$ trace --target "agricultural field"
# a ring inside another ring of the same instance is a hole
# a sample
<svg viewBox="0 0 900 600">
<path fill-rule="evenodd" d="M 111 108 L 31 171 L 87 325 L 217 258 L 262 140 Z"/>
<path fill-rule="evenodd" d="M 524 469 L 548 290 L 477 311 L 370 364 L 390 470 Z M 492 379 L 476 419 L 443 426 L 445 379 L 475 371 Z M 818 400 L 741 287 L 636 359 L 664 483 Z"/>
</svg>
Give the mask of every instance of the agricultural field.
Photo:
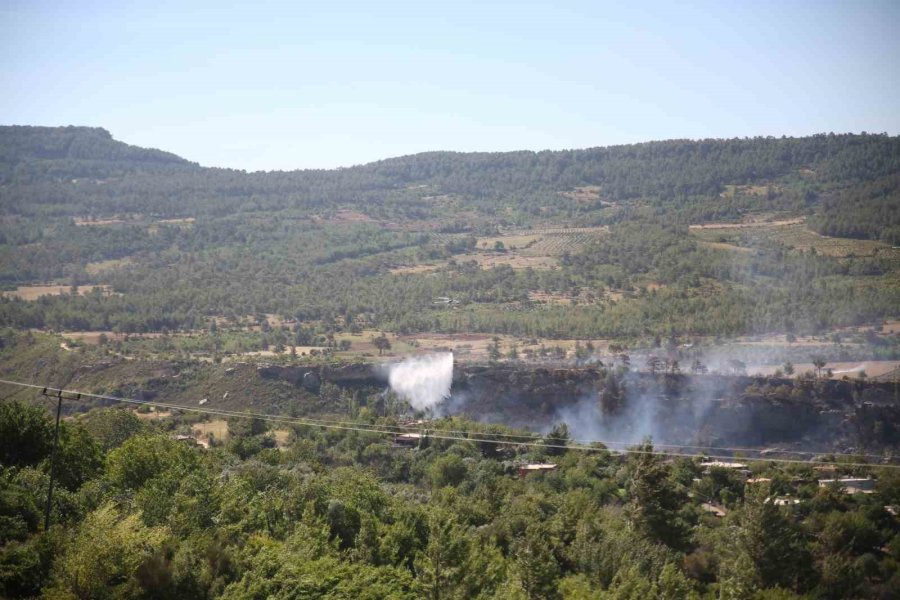
<svg viewBox="0 0 900 600">
<path fill-rule="evenodd" d="M 900 252 L 884 242 L 869 240 L 829 237 L 818 234 L 805 226 L 801 218 L 780 221 L 732 224 L 716 224 L 690 225 L 690 233 L 709 247 L 744 252 L 752 252 L 755 247 L 774 242 L 781 243 L 796 252 L 806 252 L 813 249 L 819 254 L 836 258 L 861 257 L 877 257 L 895 259 L 900 259 Z"/>
<path fill-rule="evenodd" d="M 499 236 L 479 238 L 475 247 L 482 251 L 462 255 L 475 260 L 485 268 L 502 264 L 508 264 L 514 268 L 550 268 L 558 265 L 558 259 L 566 253 L 574 254 L 599 237 L 608 232 L 607 227 L 593 227 L 589 228 L 544 228 L 510 233 Z M 493 250 L 498 243 L 503 244 L 504 252 L 498 252 Z"/>
<path fill-rule="evenodd" d="M 540 270 L 548 270 L 558 268 L 560 264 L 559 259 L 566 254 L 575 254 L 600 236 L 608 232 L 607 227 L 591 227 L 587 228 L 545 228 L 509 231 L 499 235 L 477 237 L 474 249 L 468 252 L 457 254 L 453 258 L 457 263 L 475 261 L 481 268 L 488 269 L 505 265 L 517 270 L 531 269 Z M 395 266 L 388 270 L 395 274 L 423 274 L 433 272 L 448 265 L 449 260 L 433 260 L 414 264 Z M 431 240 L 436 243 L 445 243 L 461 237 L 456 234 L 438 234 L 431 234 Z"/>
</svg>

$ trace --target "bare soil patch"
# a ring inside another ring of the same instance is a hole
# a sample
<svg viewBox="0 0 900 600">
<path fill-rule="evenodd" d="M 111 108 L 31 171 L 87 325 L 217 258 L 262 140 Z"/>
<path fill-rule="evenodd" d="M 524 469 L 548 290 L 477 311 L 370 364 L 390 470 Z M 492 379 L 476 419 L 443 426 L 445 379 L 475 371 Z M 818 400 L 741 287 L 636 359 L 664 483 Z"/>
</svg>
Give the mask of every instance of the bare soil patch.
<svg viewBox="0 0 900 600">
<path fill-rule="evenodd" d="M 389 269 L 389 272 L 395 274 L 418 274 L 434 272 L 447 264 L 444 260 L 443 262 L 425 263 L 417 265 L 403 266 L 396 267 Z"/>
<path fill-rule="evenodd" d="M 167 418 L 172 416 L 171 411 L 162 411 L 151 408 L 151 412 L 141 412 L 135 409 L 134 413 L 138 419 L 148 421 L 157 420 Z"/>
</svg>

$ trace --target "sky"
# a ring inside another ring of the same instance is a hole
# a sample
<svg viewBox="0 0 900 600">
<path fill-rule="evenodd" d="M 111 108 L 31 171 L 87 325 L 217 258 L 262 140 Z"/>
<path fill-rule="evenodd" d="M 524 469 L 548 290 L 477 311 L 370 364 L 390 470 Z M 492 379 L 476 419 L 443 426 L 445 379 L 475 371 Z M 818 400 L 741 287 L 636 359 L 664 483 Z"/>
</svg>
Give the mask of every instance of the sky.
<svg viewBox="0 0 900 600">
<path fill-rule="evenodd" d="M 806 135 L 822 132 L 900 132 L 900 1 L 618 2 L 587 1 L 445 2 L 221 2 L 127 2 L 0 0 L 0 124 L 101 126 L 123 142 L 170 151 L 203 165 L 254 170 L 339 167 L 431 150 L 488 151 L 580 148 L 676 138 Z"/>
</svg>

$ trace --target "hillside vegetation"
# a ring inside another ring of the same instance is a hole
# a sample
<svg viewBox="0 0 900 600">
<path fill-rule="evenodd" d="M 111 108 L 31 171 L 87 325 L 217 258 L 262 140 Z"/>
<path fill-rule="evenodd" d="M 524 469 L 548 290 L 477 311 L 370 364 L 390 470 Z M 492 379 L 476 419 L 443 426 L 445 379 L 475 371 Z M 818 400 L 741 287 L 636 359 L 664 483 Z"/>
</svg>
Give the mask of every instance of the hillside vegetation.
<svg viewBox="0 0 900 600">
<path fill-rule="evenodd" d="M 201 167 L 166 153 L 121 144 L 102 129 L 7 127 L 0 129 L 0 281 L 10 290 L 0 302 L 0 325 L 79 331 L 147 332 L 207 330 L 213 318 L 237 325 L 242 319 L 271 313 L 327 336 L 355 327 L 397 332 L 500 333 L 521 336 L 644 340 L 659 336 L 707 336 L 773 332 L 817 333 L 843 326 L 874 324 L 896 315 L 900 300 L 897 239 L 900 139 L 883 135 L 822 135 L 810 137 L 658 142 L 587 150 L 464 154 L 433 152 L 337 170 L 254 173 Z M 43 285 L 80 286 L 80 292 L 23 301 L 30 288 Z M 723 226 L 744 223 L 754 227 L 712 234 L 696 225 Z M 802 235 L 779 235 L 781 223 L 793 223 Z"/>
<path fill-rule="evenodd" d="M 557 152 L 426 153 L 337 170 L 255 173 L 202 167 L 166 152 L 125 145 L 100 128 L 1 127 L 0 137 L 0 378 L 110 396 L 65 399 L 55 463 L 50 402 L 31 387 L 0 386 L 0 597 L 56 599 L 482 599 L 486 600 L 894 598 L 900 594 L 900 471 L 891 459 L 899 444 L 897 361 L 900 357 L 900 138 L 869 134 L 664 142 Z M 417 413 L 384 383 L 385 367 L 369 363 L 433 351 L 455 352 L 454 395 L 441 409 L 470 417 Z M 660 456 L 660 441 L 687 450 L 743 454 L 746 465 L 706 464 L 702 456 Z M 42 512 L 52 472 L 56 480 L 48 528 Z"/>
</svg>

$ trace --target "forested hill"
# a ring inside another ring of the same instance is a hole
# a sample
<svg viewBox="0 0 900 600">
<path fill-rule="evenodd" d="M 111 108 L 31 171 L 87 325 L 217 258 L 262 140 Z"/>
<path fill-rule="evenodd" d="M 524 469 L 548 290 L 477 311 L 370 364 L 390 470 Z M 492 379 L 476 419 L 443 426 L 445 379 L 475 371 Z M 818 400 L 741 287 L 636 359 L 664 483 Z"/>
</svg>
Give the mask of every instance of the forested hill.
<svg viewBox="0 0 900 600">
<path fill-rule="evenodd" d="M 728 218 L 752 208 L 797 209 L 815 200 L 817 194 L 875 182 L 900 172 L 900 138 L 885 135 L 825 134 L 802 138 L 765 138 L 690 141 L 677 140 L 582 150 L 487 153 L 430 152 L 343 169 L 258 173 L 201 167 L 166 152 L 138 148 L 115 141 L 106 130 L 89 128 L 0 127 L 0 205 L 6 213 L 54 216 L 138 212 L 172 216 L 223 215 L 249 211 L 295 209 L 318 211 L 349 206 L 379 219 L 434 218 L 470 211 L 503 224 L 521 224 L 538 219 L 565 217 L 598 222 L 624 218 L 622 211 L 605 211 L 613 203 L 638 204 L 658 212 L 687 211 L 679 216 L 689 220 Z M 720 199 L 728 185 L 774 184 L 774 195 L 749 197 L 739 201 Z M 589 185 L 597 192 L 590 198 L 574 198 L 560 193 Z"/>
<path fill-rule="evenodd" d="M 25 182 L 63 177 L 105 177 L 143 171 L 157 171 L 170 167 L 196 167 L 196 165 L 171 153 L 133 146 L 114 140 L 109 132 L 103 128 L 73 127 L 0 126 L 0 181 L 7 183 L 14 181 Z"/>
<path fill-rule="evenodd" d="M 440 185 L 448 191 L 475 194 L 492 187 L 491 180 L 505 190 L 552 189 L 569 186 L 600 185 L 609 196 L 621 199 L 649 196 L 664 196 L 718 194 L 726 184 L 741 184 L 780 177 L 802 168 L 818 171 L 820 181 L 860 181 L 900 171 L 900 139 L 883 135 L 828 134 L 802 138 L 763 138 L 720 140 L 675 140 L 577 150 L 531 152 L 475 153 L 431 152 L 377 162 L 361 168 L 390 178 L 408 182 L 427 182 Z"/>
<path fill-rule="evenodd" d="M 0 287 L 0 326 L 138 332 L 203 328 L 213 319 L 278 314 L 325 334 L 353 326 L 400 332 L 484 332 L 536 337 L 656 339 L 676 335 L 726 335 L 794 331 L 820 332 L 896 317 L 900 299 L 900 232 L 900 137 L 860 134 L 694 141 L 679 140 L 571 151 L 483 153 L 432 152 L 343 169 L 253 173 L 200 166 L 164 152 L 127 146 L 100 129 L 0 127 Z M 104 286 L 108 295 L 46 294 L 62 286 Z"/>
</svg>

